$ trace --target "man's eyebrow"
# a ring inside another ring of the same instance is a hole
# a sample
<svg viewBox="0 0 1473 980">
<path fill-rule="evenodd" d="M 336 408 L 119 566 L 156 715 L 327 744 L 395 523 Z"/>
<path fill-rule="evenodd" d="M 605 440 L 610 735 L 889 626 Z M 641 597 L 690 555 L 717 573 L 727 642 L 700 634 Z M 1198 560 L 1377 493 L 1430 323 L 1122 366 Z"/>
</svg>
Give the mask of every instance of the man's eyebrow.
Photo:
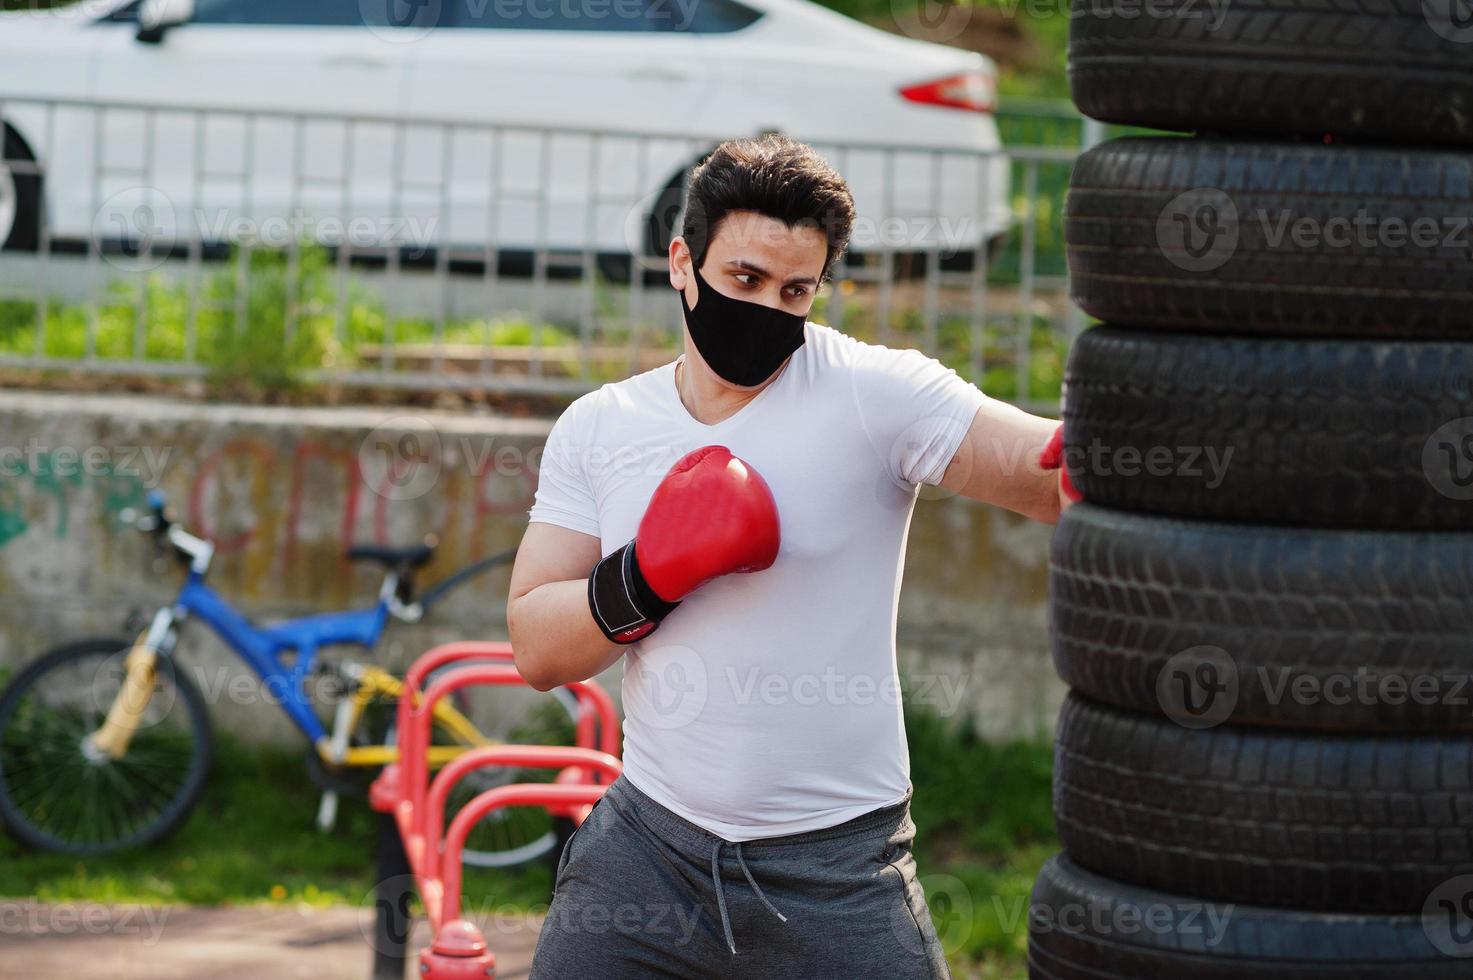
<svg viewBox="0 0 1473 980">
<path fill-rule="evenodd" d="M 727 259 L 725 265 L 733 265 L 745 270 L 764 276 L 771 276 L 769 272 L 757 264 L 744 259 Z M 816 285 L 818 280 L 811 276 L 804 276 L 788 280 L 787 285 L 801 284 Z"/>
</svg>

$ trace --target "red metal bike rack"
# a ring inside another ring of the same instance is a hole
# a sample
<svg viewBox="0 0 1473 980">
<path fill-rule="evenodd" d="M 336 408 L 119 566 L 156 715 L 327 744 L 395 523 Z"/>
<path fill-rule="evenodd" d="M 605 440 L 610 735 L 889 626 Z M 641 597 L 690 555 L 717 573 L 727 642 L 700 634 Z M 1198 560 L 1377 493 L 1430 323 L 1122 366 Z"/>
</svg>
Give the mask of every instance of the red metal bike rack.
<svg viewBox="0 0 1473 980">
<path fill-rule="evenodd" d="M 461 917 L 462 850 L 473 826 L 493 810 L 514 806 L 537 806 L 580 823 L 623 768 L 617 756 L 619 731 L 613 700 L 598 684 L 587 681 L 568 683 L 580 703 L 576 746 L 499 745 L 470 749 L 447 764 L 430 783 L 427 756 L 435 704 L 450 693 L 472 685 L 525 685 L 515 668 L 509 643 L 457 643 L 435 648 L 419 658 L 406 675 L 398 708 L 399 762 L 386 767 L 372 786 L 370 797 L 373 808 L 393 815 L 434 936 L 420 957 L 420 974 L 430 980 L 494 977 L 494 958 L 477 926 Z M 452 787 L 469 773 L 490 766 L 560 770 L 554 783 L 504 785 L 482 792 L 461 808 L 444 831 L 445 805 Z M 456 667 L 419 692 L 431 672 L 464 660 L 497 661 Z"/>
</svg>

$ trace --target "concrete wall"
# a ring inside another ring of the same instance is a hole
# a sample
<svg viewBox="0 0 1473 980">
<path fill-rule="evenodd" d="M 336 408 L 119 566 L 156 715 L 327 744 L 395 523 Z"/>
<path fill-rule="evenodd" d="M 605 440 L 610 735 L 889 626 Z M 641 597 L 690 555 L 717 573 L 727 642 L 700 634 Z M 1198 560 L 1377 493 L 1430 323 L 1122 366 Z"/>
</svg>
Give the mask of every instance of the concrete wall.
<svg viewBox="0 0 1473 980">
<path fill-rule="evenodd" d="M 89 635 L 118 635 L 131 612 L 151 612 L 178 588 L 176 565 L 155 559 L 147 540 L 118 519 L 155 485 L 165 490 L 186 527 L 214 539 L 219 550 L 209 582 L 253 616 L 270 619 L 351 604 L 371 604 L 381 575 L 372 566 L 350 565 L 342 556 L 347 542 L 413 543 L 432 530 L 443 544 L 423 579 L 426 584 L 479 557 L 517 545 L 536 483 L 535 463 L 550 422 L 378 408 L 312 409 L 195 404 L 132 396 L 0 392 L 0 665 L 24 662 L 60 640 Z M 916 677 L 928 703 L 997 737 L 1047 735 L 1062 692 L 1048 662 L 1044 620 L 1048 527 L 955 498 L 922 500 L 912 525 L 899 637 L 903 672 Z M 449 599 L 425 625 L 392 627 L 378 660 L 399 668 L 433 643 L 462 638 L 505 638 L 506 570 L 497 570 Z M 294 738 L 269 700 L 225 693 L 242 689 L 230 679 L 248 672 L 202 628 L 187 631 L 181 657 L 203 682 L 221 726 L 250 738 Z M 617 667 L 602 679 L 617 694 Z"/>
</svg>

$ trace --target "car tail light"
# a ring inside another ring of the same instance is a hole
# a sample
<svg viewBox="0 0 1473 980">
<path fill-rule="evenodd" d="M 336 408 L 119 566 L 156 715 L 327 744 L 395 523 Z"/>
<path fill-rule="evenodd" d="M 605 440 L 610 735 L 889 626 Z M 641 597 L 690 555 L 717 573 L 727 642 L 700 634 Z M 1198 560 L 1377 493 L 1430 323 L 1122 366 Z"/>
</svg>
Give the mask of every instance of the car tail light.
<svg viewBox="0 0 1473 980">
<path fill-rule="evenodd" d="M 914 102 L 969 110 L 979 112 L 991 112 L 995 107 L 995 82 L 991 75 L 979 70 L 950 76 L 927 82 L 901 87 L 900 96 Z"/>
</svg>

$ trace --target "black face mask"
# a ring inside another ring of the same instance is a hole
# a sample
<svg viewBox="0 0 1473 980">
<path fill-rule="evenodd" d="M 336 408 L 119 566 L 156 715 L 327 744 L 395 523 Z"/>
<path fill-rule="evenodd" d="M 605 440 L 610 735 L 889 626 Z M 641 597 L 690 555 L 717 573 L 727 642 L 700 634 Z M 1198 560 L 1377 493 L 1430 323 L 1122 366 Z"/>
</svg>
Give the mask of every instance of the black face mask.
<svg viewBox="0 0 1473 980">
<path fill-rule="evenodd" d="M 805 316 L 727 296 L 713 288 L 693 266 L 699 301 L 694 309 L 687 304 L 683 290 L 678 290 L 687 326 L 693 341 L 701 356 L 716 374 L 731 384 L 746 387 L 759 385 L 773 375 L 788 357 L 804 343 Z"/>
</svg>

